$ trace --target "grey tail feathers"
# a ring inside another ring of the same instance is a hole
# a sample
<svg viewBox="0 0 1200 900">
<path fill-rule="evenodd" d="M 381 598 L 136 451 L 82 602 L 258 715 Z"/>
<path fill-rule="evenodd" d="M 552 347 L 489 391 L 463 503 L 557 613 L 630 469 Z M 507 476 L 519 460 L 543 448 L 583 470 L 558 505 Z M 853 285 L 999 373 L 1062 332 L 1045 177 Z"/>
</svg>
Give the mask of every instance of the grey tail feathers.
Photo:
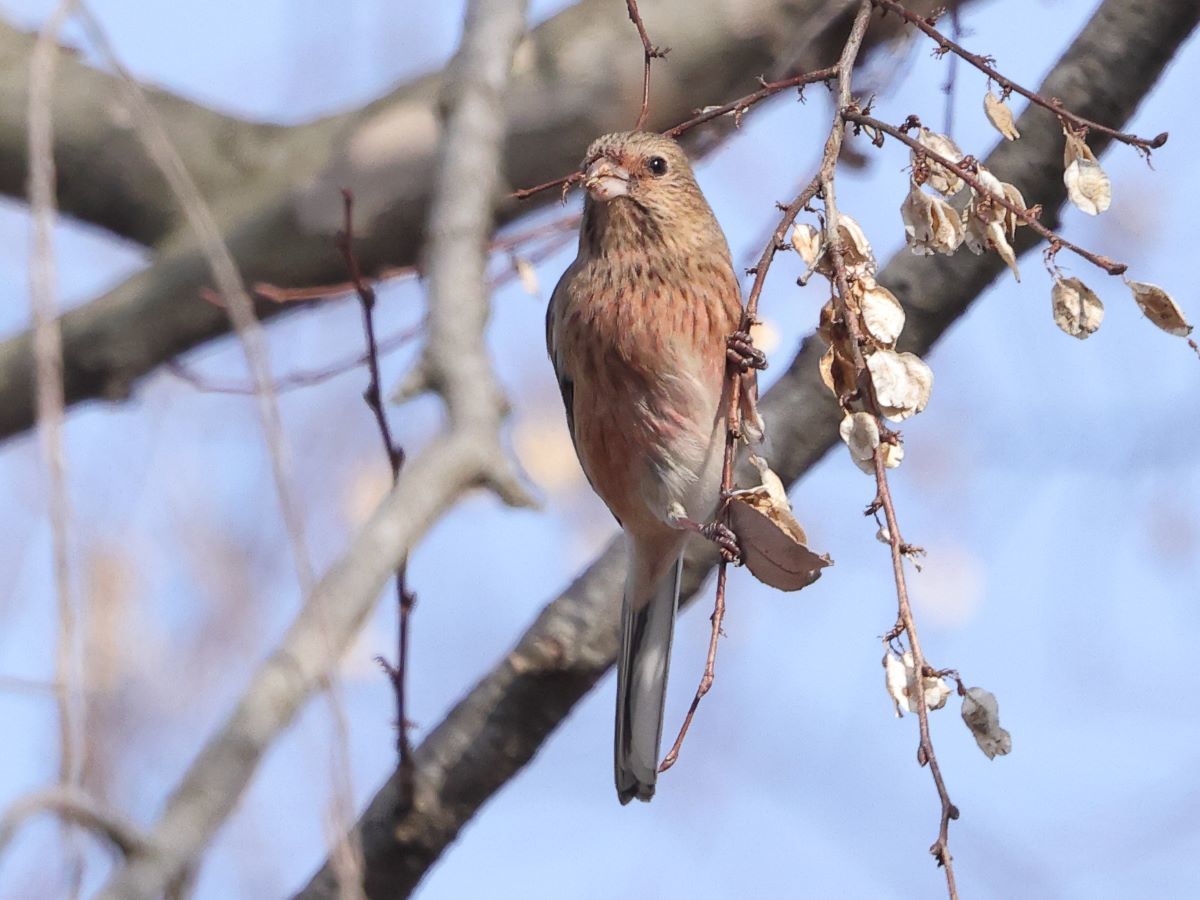
<svg viewBox="0 0 1200 900">
<path fill-rule="evenodd" d="M 623 602 L 618 678 L 615 742 L 615 779 L 618 796 L 623 806 L 633 798 L 648 802 L 655 793 L 669 664 L 682 568 L 682 553 L 676 553 L 674 562 L 656 584 L 644 585 L 648 560 L 638 559 L 636 548 L 631 554 L 630 571 Z"/>
</svg>

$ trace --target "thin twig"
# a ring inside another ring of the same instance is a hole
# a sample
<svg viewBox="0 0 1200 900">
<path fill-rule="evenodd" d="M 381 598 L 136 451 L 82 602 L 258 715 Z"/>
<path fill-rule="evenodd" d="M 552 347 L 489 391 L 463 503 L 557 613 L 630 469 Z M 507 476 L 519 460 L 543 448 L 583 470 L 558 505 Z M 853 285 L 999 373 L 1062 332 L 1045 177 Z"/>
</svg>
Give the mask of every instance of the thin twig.
<svg viewBox="0 0 1200 900">
<path fill-rule="evenodd" d="M 145 91 L 122 64 L 98 20 L 83 2 L 79 2 L 80 19 L 94 46 L 121 81 L 137 135 L 166 180 L 201 248 L 240 342 L 256 388 L 260 418 L 278 498 L 302 596 L 310 595 L 316 579 L 308 553 L 303 515 L 291 489 L 282 423 L 270 370 L 265 335 L 236 264 L 211 211 L 164 124 L 146 97 Z M 357 845 L 357 834 L 347 827 L 353 818 L 353 786 L 349 755 L 349 726 L 334 674 L 325 674 L 322 680 L 333 728 L 330 758 L 332 857 L 339 862 L 341 887 L 355 897 L 361 880 L 361 854 Z"/>
<path fill-rule="evenodd" d="M 363 277 L 353 247 L 353 194 L 349 189 L 342 189 L 344 225 L 336 240 L 337 246 L 343 257 L 362 310 L 369 381 L 363 393 L 364 400 L 374 416 L 391 469 L 393 486 L 398 481 L 405 458 L 405 452 L 394 440 L 383 403 L 379 362 L 379 347 L 376 337 L 374 315 L 376 296 L 373 288 Z M 379 659 L 391 682 L 396 701 L 398 770 L 401 787 L 398 813 L 406 812 L 412 802 L 413 770 L 406 704 L 409 618 L 416 599 L 407 586 L 407 557 L 397 567 L 395 580 L 398 616 L 396 664 Z"/>
<path fill-rule="evenodd" d="M 367 353 L 359 353 L 323 367 L 309 370 L 302 370 L 276 377 L 274 381 L 278 394 L 323 383 L 368 363 Z M 256 392 L 255 385 L 243 382 L 213 382 L 194 371 L 178 360 L 173 360 L 164 364 L 166 371 L 203 393 L 253 396 Z M 423 326 L 419 324 L 377 340 L 377 353 L 381 357 L 413 341 L 423 333 Z"/>
<path fill-rule="evenodd" d="M 667 136 L 676 138 L 709 121 L 732 113 L 735 118 L 735 124 L 739 124 L 743 115 L 752 107 L 766 99 L 793 87 L 801 88 L 805 85 L 832 80 L 836 73 L 836 66 L 774 82 L 769 82 L 759 79 L 760 89 L 721 106 L 700 109 L 690 118 L 679 123 L 663 132 Z M 554 187 L 562 187 L 564 198 L 568 190 L 583 178 L 579 171 L 535 186 L 514 191 L 511 196 L 523 200 Z"/>
<path fill-rule="evenodd" d="M 61 821 L 77 825 L 105 839 L 123 855 L 127 857 L 144 849 L 148 843 L 136 826 L 115 812 L 104 808 L 92 797 L 77 787 L 58 787 L 32 793 L 17 800 L 9 806 L 0 822 L 0 854 L 8 846 L 23 821 L 42 812 L 51 812 Z"/>
<path fill-rule="evenodd" d="M 1061 248 L 1067 249 L 1102 269 L 1110 275 L 1120 275 L 1127 271 L 1127 265 L 1100 254 L 1089 251 L 1073 243 L 1042 224 L 1035 213 L 1039 208 L 1023 209 L 1004 196 L 990 191 L 975 175 L 976 162 L 970 157 L 961 162 L 955 162 L 925 147 L 901 128 L 894 127 L 880 120 L 860 112 L 856 108 L 846 107 L 840 112 L 845 120 L 893 137 L 907 145 L 920 155 L 944 167 L 961 178 L 978 193 L 987 195 L 992 201 L 1015 215 L 1024 224 L 1049 241 L 1054 252 Z M 915 117 L 909 117 L 905 127 L 914 127 L 920 124 Z"/>
<path fill-rule="evenodd" d="M 638 9 L 637 0 L 626 0 L 629 17 L 636 27 L 643 46 L 644 60 L 643 84 L 641 108 L 633 130 L 637 131 L 642 129 L 648 116 L 651 65 L 653 58 L 666 58 L 669 48 L 660 48 L 652 45 Z"/>
<path fill-rule="evenodd" d="M 718 569 L 709 643 L 704 670 L 698 687 L 672 746 L 659 766 L 659 772 L 664 772 L 675 764 L 700 702 L 711 688 L 715 677 L 715 663 L 726 605 L 727 562 L 722 556 Z M 767 244 L 754 271 L 755 278 L 746 302 L 739 330 L 747 333 L 756 321 L 758 304 L 768 271 L 776 253 L 783 246 L 787 230 L 799 213 L 816 195 L 820 181 L 815 178 L 784 210 L 780 221 Z M 720 495 L 725 499 L 733 488 L 734 467 L 736 443 L 742 433 L 741 416 L 742 369 L 731 363 L 727 368 L 729 403 Z M 823 81 L 836 77 L 847 81 L 865 33 L 870 9 L 868 4 L 856 19 L 837 65 L 803 77 Z M 769 95 L 762 91 L 779 92 L 766 83 L 755 102 Z M 723 504 L 720 514 L 721 520 L 727 525 L 728 507 Z"/>
<path fill-rule="evenodd" d="M 850 290 L 841 245 L 835 186 L 836 169 L 847 122 L 851 120 L 848 112 L 853 106 L 849 67 L 839 74 L 837 108 L 821 167 L 821 191 L 825 208 L 825 238 L 834 273 L 836 310 L 839 318 L 847 326 L 857 382 L 862 385 L 862 400 L 874 414 L 881 429 L 885 427 L 877 402 L 870 372 L 862 351 L 863 339 L 856 316 L 849 306 Z M 898 617 L 908 635 L 915 671 L 922 674 L 926 668 L 907 591 L 903 567 L 903 546 L 887 480 L 883 444 L 876 448 L 874 459 L 878 503 L 883 506 L 887 520 L 897 595 Z M 931 850 L 939 865 L 944 867 L 950 900 L 958 898 L 952 858 L 948 844 L 948 822 L 958 814 L 950 799 L 937 762 L 928 727 L 928 708 L 921 697 L 917 703 L 920 739 L 918 754 L 919 764 L 930 766 L 942 809 L 938 837 Z M 865 30 L 874 0 L 862 0 L 854 28 Z"/>
<path fill-rule="evenodd" d="M 873 4 L 884 10 L 893 12 L 917 28 L 937 43 L 940 53 L 953 53 L 984 73 L 999 85 L 1005 94 L 1017 93 L 1035 104 L 1072 123 L 1076 129 L 1086 129 L 1103 133 L 1112 139 L 1134 147 L 1146 155 L 1165 144 L 1169 136 L 1165 131 L 1150 139 L 1119 131 L 1068 111 L 1056 98 L 1048 99 L 1036 92 L 1028 89 L 1002 75 L 990 63 L 990 58 L 972 53 L 944 35 L 927 19 L 912 12 L 895 0 L 872 0 Z"/>
<path fill-rule="evenodd" d="M 674 139 L 704 123 L 731 113 L 733 114 L 735 127 L 739 127 L 743 116 L 749 108 L 765 99 L 793 87 L 798 88 L 799 98 L 803 99 L 803 86 L 819 82 L 827 82 L 836 76 L 836 66 L 807 73 L 802 73 L 789 78 L 774 82 L 767 82 L 760 78 L 759 82 L 761 86 L 759 90 L 724 105 L 704 108 L 698 111 L 695 116 L 678 124 L 662 133 Z"/>
<path fill-rule="evenodd" d="M 960 58 L 956 55 L 952 55 L 947 65 L 947 72 L 946 79 L 942 86 L 942 90 L 945 98 L 944 105 L 944 133 L 952 136 L 954 129 L 954 112 L 957 90 L 958 62 Z M 959 0 L 949 0 L 948 9 L 951 20 L 952 33 L 955 41 L 961 39 L 962 32 Z"/>
<path fill-rule="evenodd" d="M 56 218 L 56 203 L 53 113 L 51 99 L 59 52 L 58 35 L 75 8 L 73 0 L 62 0 L 40 31 L 31 56 L 28 116 L 29 195 L 33 233 L 30 254 L 30 299 L 35 363 L 37 420 L 42 460 L 47 473 L 49 512 L 58 625 L 55 649 L 55 677 L 59 732 L 59 787 L 65 791 L 76 790 L 82 781 L 85 750 L 81 685 L 78 611 L 71 590 L 70 552 L 71 508 L 67 485 L 66 460 L 63 438 L 64 400 L 62 335 L 57 313 L 57 291 L 53 232 Z M 85 856 L 64 818 L 63 835 L 68 862 L 69 896 L 79 896 Z"/>
</svg>

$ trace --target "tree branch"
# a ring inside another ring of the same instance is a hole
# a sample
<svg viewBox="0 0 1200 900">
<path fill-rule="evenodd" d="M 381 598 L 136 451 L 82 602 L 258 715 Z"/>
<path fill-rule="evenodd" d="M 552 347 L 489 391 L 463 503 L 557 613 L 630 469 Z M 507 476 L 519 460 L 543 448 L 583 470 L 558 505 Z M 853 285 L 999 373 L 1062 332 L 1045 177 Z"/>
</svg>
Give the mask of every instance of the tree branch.
<svg viewBox="0 0 1200 900">
<path fill-rule="evenodd" d="M 261 129 L 196 108 L 159 92 L 150 99 L 185 152 L 184 160 L 214 211 L 223 238 L 246 282 L 292 287 L 341 281 L 345 270 L 331 240 L 340 226 L 340 189 L 356 193 L 360 238 L 355 248 L 365 275 L 415 263 L 420 252 L 439 131 L 436 100 L 443 75 L 419 78 L 354 113 L 288 129 Z M 641 95 L 640 47 L 631 40 L 626 8 L 609 0 L 584 0 L 535 28 L 522 50 L 507 101 L 508 123 L 502 167 L 507 186 L 534 184 L 575 168 L 595 135 L 627 127 Z M 225 312 L 200 299 L 212 282 L 202 253 L 174 218 L 143 236 L 160 250 L 152 266 L 103 296 L 63 316 L 65 402 L 127 399 L 136 382 L 167 360 L 230 331 Z M 658 131 L 693 115 L 694 102 L 719 102 L 744 93 L 753 77 L 762 71 L 813 69 L 837 54 L 843 34 L 811 29 L 812 22 L 844 14 L 847 0 L 762 0 L 752 28 L 725 13 L 725 0 L 661 0 L 655 7 L 657 38 L 666 40 L 695 21 L 712 22 L 705 41 L 684 41 L 655 75 L 656 102 L 644 126 Z M 174 214 L 169 195 L 148 186 L 162 181 L 130 135 L 111 136 L 130 172 L 131 187 L 117 177 L 113 195 L 82 201 L 76 193 L 103 190 L 108 152 L 91 131 L 106 135 L 101 100 L 116 91 L 113 79 L 71 63 L 63 119 L 72 129 L 56 147 L 62 171 L 87 174 L 89 186 L 64 185 L 63 208 L 96 221 L 107 205 L 142 204 L 145 220 Z M 0 344 L 0 440 L 32 426 L 31 341 L 25 333 Z M 4 159 L 6 134 L 22 123 L 6 111 L 12 96 L 0 78 L 0 167 L 21 165 L 24 157 Z M 498 221 L 507 222 L 533 208 L 511 202 L 497 207 Z M 255 312 L 264 319 L 295 308 L 261 301 Z M 877 29 L 880 41 L 904 25 L 896 18 Z M 238 164 L 209 160 L 218 147 Z M 913 7 L 930 10 L 937 0 L 922 0 Z M 552 203 L 549 193 L 532 202 Z"/>
<path fill-rule="evenodd" d="M 416 750 L 417 803 L 406 816 L 396 817 L 396 777 L 381 788 L 359 821 L 366 864 L 366 893 L 373 899 L 406 897 L 477 810 L 530 760 L 545 739 L 611 665 L 617 650 L 617 614 L 624 572 L 623 553 L 615 542 L 543 611 L 512 650 L 459 702 Z M 1047 77 L 1040 92 L 1058 97 L 1080 115 L 1115 124 L 1126 122 L 1200 17 L 1195 0 L 1170 0 L 1148 5 L 1136 0 L 1106 0 Z M 903 300 L 908 317 L 901 348 L 923 354 L 1005 268 L 996 254 L 918 257 L 904 249 L 879 274 L 879 280 Z M 824 342 L 810 339 L 760 404 L 773 444 L 772 466 L 786 483 L 793 482 L 837 442 L 840 410 L 817 372 Z M 1055 218 L 1066 196 L 1061 177 L 1061 131 L 1056 120 L 1029 112 L 1020 118 L 1021 141 L 1001 143 L 985 161 L 988 167 L 1043 202 L 1049 218 Z M 715 555 L 688 559 L 683 595 L 691 598 L 715 562 Z M 336 883 L 326 867 L 297 895 L 308 900 L 336 897 Z M 1017 249 L 1027 253 L 1037 237 L 1025 234 Z"/>
<path fill-rule="evenodd" d="M 433 186 L 426 267 L 429 289 L 428 337 L 420 366 L 421 385 L 443 396 L 450 429 L 401 471 L 388 498 L 370 522 L 388 533 L 403 533 L 408 546 L 464 492 L 481 483 L 490 484 L 507 502 L 524 502 L 527 497 L 500 446 L 499 429 L 508 408 L 487 357 L 484 334 L 488 313 L 486 278 L 487 247 L 493 224 L 493 200 L 499 194 L 500 160 L 505 120 L 504 98 L 518 42 L 524 34 L 526 0 L 470 0 L 460 50 L 452 62 L 444 96 L 445 118 Z M 237 802 L 263 754 L 314 688 L 327 681 L 333 665 L 370 611 L 384 581 L 406 555 L 406 551 L 381 572 L 377 563 L 389 554 L 377 552 L 370 524 L 341 565 L 336 566 L 313 591 L 282 645 L 257 674 L 233 715 L 202 751 L 148 837 L 148 849 L 131 857 L 99 894 L 107 898 L 156 898 L 191 867 Z M 369 563 L 356 553 L 365 551 L 373 556 Z"/>
</svg>

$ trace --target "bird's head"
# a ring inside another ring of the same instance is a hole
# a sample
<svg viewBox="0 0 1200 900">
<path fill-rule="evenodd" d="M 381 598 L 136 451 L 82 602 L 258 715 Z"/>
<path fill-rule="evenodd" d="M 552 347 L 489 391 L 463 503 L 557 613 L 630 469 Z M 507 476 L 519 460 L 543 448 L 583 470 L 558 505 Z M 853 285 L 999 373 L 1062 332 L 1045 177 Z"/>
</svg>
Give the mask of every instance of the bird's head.
<svg viewBox="0 0 1200 900">
<path fill-rule="evenodd" d="M 696 243 L 696 238 L 711 238 L 713 231 L 724 242 L 710 208 L 697 184 L 686 154 L 674 139 L 650 132 L 623 132 L 601 136 L 589 147 L 581 168 L 587 198 L 585 202 L 585 228 L 600 231 L 638 232 L 643 240 L 659 237 L 686 245 Z"/>
</svg>

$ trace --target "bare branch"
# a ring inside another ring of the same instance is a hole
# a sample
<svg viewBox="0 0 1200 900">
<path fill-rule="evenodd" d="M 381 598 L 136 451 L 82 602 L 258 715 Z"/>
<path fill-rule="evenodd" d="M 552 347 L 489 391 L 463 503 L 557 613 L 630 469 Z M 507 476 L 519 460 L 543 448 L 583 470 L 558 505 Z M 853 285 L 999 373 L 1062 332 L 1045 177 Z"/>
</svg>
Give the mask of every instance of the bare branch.
<svg viewBox="0 0 1200 900">
<path fill-rule="evenodd" d="M 41 455 L 48 476 L 53 568 L 58 624 L 55 648 L 55 677 L 59 732 L 59 787 L 66 792 L 77 788 L 82 779 L 84 751 L 78 613 L 72 592 L 70 562 L 71 507 L 68 493 L 63 430 L 64 409 L 62 336 L 57 315 L 57 284 L 53 232 L 56 218 L 55 165 L 53 154 L 53 114 L 50 103 L 56 67 L 58 34 L 73 11 L 73 0 L 61 0 L 39 34 L 30 62 L 28 157 L 30 162 L 28 187 L 33 228 L 30 264 L 30 298 L 36 368 L 36 402 Z M 83 873 L 83 853 L 64 822 L 64 841 L 69 859 L 70 895 L 78 896 Z"/>
<path fill-rule="evenodd" d="M 1008 198 L 989 189 L 977 178 L 972 166 L 954 161 L 924 146 L 901 129 L 847 107 L 842 113 L 845 120 L 870 128 L 899 140 L 930 160 L 956 174 L 978 193 L 988 196 L 991 201 L 1012 213 L 1025 225 L 1050 242 L 1053 247 L 1067 249 L 1113 276 L 1120 275 L 1127 271 L 1127 265 L 1086 249 L 1068 240 L 1041 223 L 1034 210 L 1020 208 Z M 915 122 L 915 117 L 910 117 L 909 122 Z"/>
<path fill-rule="evenodd" d="M 406 898 L 482 804 L 524 766 L 582 696 L 610 667 L 617 651 L 616 615 L 624 572 L 623 552 L 615 542 L 545 609 L 520 640 L 425 739 L 415 752 L 418 803 L 406 816 L 396 816 L 397 789 L 395 776 L 380 789 L 360 820 L 369 895 L 374 898 Z M 1117 123 L 1126 121 L 1200 17 L 1200 9 L 1190 0 L 1146 4 L 1135 0 L 1106 0 L 1047 77 L 1041 92 L 1057 96 L 1079 113 Z M 1005 268 L 996 254 L 919 257 L 904 249 L 877 276 L 904 301 L 907 319 L 902 348 L 923 354 Z M 790 485 L 836 443 L 840 411 L 817 371 L 824 342 L 811 339 L 759 404 L 773 439 L 772 468 Z M 985 161 L 991 170 L 1020 172 L 1025 195 L 1043 198 L 1049 219 L 1066 199 L 1061 177 L 1061 130 L 1041 115 L 1021 122 L 1022 140 L 1000 145 Z M 715 563 L 715 554 L 687 561 L 683 596 L 691 597 Z M 336 887 L 326 867 L 297 895 L 306 899 L 336 897 Z M 1143 39 L 1147 34 L 1174 36 L 1169 45 Z M 1036 240 L 1028 234 L 1016 249 L 1026 253 Z"/>
<path fill-rule="evenodd" d="M 1151 139 L 1121 132 L 1072 112 L 1052 96 L 1048 100 L 1043 94 L 1032 91 L 1010 80 L 991 65 L 988 57 L 974 54 L 944 35 L 934 26 L 933 21 L 915 13 L 895 0 L 872 0 L 873 4 L 884 10 L 897 14 L 936 42 L 941 53 L 949 52 L 964 60 L 985 74 L 999 85 L 1006 96 L 1010 93 L 1016 93 L 1073 125 L 1077 129 L 1084 129 L 1102 134 L 1109 138 L 1134 147 L 1147 156 L 1151 150 L 1164 146 L 1169 134 L 1163 132 Z"/>
<path fill-rule="evenodd" d="M 58 787 L 25 795 L 13 803 L 0 821 L 0 853 L 1 855 L 25 820 L 44 812 L 52 813 L 64 822 L 79 826 L 105 839 L 126 858 L 147 849 L 147 842 L 136 826 L 115 812 L 104 808 L 92 797 L 77 787 Z"/>
<path fill-rule="evenodd" d="M 227 246 L 248 283 L 266 282 L 284 288 L 342 281 L 345 270 L 330 241 L 341 224 L 339 189 L 346 186 L 356 192 L 361 239 L 356 248 L 365 276 L 415 263 L 420 252 L 437 146 L 437 91 L 443 75 L 414 80 L 357 112 L 290 129 L 261 129 L 187 109 L 185 103 L 154 93 L 153 106 L 168 119 L 172 135 L 186 135 L 186 162 L 199 168 L 202 192 L 210 197 Z M 628 127 L 627 110 L 618 100 L 640 89 L 641 73 L 623 65 L 597 68 L 589 61 L 630 51 L 629 23 L 624 5 L 610 0 L 583 0 L 535 28 L 514 79 L 505 108 L 509 114 L 503 168 L 506 185 L 533 184 L 575 167 L 594 135 Z M 89 399 L 124 400 L 137 381 L 165 361 L 231 330 L 226 313 L 199 298 L 213 280 L 206 261 L 187 232 L 156 228 L 160 251 L 152 266 L 100 298 L 63 316 L 65 401 L 70 404 Z M 744 29 L 727 12 L 727 0 L 658 0 L 654 12 L 664 39 L 697 21 L 707 22 L 709 42 L 680 45 L 655 77 L 659 98 L 644 127 L 660 130 L 691 116 L 697 100 L 719 103 L 742 93 L 751 77 L 764 69 L 812 70 L 838 53 L 845 30 L 833 36 L 811 26 L 845 9 L 844 0 L 766 0 L 756 5 L 756 28 Z M 0 344 L 0 439 L 32 425 L 31 341 L 23 334 Z M 104 144 L 94 145 L 86 127 L 101 110 L 95 99 L 113 93 L 112 82 L 71 64 L 75 92 L 91 91 L 87 102 L 68 102 L 88 140 L 69 151 L 77 172 L 93 172 L 88 153 L 115 167 Z M 145 184 L 161 180 L 129 137 L 112 136 L 111 148 L 123 147 L 120 161 Z M 500 204 L 496 218 L 507 223 L 528 211 L 518 204 Z M 261 319 L 293 308 L 263 301 L 256 310 Z M 10 84 L 0 79 L 0 121 Z M 124 203 L 128 194 L 119 191 L 103 202 Z M 0 177 L 6 164 L 0 128 Z M 922 0 L 914 6 L 931 9 L 937 0 Z M 177 215 L 166 188 L 165 204 Z M 714 146 L 709 133 L 701 148 Z M 798 36 L 781 44 L 781 34 Z"/>
<path fill-rule="evenodd" d="M 488 361 L 483 332 L 487 322 L 486 252 L 500 176 L 498 163 L 504 134 L 504 96 L 516 46 L 524 31 L 525 0 L 472 0 L 445 98 L 446 114 L 429 222 L 430 242 L 426 266 L 429 288 L 428 338 L 418 370 L 421 384 L 442 396 L 447 408 L 450 430 L 402 469 L 394 487 L 344 557 L 318 584 L 280 647 L 256 675 L 233 714 L 203 750 L 168 803 L 150 838 L 153 851 L 135 857 L 111 879 L 100 896 L 125 900 L 156 897 L 193 862 L 231 811 L 265 751 L 316 685 L 323 681 L 370 611 L 381 587 L 425 529 L 470 487 L 487 482 L 509 502 L 525 502 L 526 495 L 501 450 L 498 431 L 507 407 Z"/>
</svg>

